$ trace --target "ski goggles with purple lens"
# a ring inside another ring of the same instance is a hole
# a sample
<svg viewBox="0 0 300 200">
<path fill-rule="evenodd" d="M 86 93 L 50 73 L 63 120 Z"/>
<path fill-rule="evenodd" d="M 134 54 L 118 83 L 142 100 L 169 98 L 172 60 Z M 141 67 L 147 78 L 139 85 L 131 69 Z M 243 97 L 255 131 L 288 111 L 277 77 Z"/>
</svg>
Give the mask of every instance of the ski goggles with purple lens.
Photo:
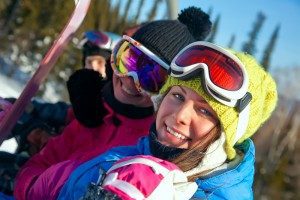
<svg viewBox="0 0 300 200">
<path fill-rule="evenodd" d="M 167 78 L 168 74 L 169 65 L 162 60 L 143 45 L 128 36 L 124 35 L 122 40 L 114 47 L 112 54 L 111 61 L 111 65 L 113 69 L 115 74 L 121 77 L 128 76 L 133 77 L 134 81 L 137 88 L 140 92 L 145 91 L 151 93 L 157 93 L 165 82 Z"/>
</svg>

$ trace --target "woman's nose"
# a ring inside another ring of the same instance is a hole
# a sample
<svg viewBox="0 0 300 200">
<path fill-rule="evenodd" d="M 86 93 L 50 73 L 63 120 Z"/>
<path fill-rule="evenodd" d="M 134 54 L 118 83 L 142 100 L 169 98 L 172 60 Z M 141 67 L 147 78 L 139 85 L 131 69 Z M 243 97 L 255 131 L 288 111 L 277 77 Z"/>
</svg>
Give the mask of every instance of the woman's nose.
<svg viewBox="0 0 300 200">
<path fill-rule="evenodd" d="M 191 121 L 192 121 L 192 117 L 195 111 L 194 110 L 193 102 L 191 101 L 187 101 L 189 102 L 184 102 L 179 108 L 175 114 L 175 118 L 177 123 L 185 125 L 190 125 Z"/>
</svg>

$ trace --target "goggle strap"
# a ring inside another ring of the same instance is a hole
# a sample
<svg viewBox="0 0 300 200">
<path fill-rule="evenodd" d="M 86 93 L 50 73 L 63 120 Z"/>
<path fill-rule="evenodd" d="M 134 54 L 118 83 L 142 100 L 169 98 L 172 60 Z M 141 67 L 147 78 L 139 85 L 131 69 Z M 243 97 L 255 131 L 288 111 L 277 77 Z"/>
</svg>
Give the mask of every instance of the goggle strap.
<svg viewBox="0 0 300 200">
<path fill-rule="evenodd" d="M 111 50 L 112 48 L 112 39 L 110 38 L 108 38 L 108 42 L 106 44 L 102 45 L 98 45 L 99 47 L 104 49 Z"/>
<path fill-rule="evenodd" d="M 83 39 L 79 42 L 77 46 L 79 49 L 83 48 L 84 44 L 89 40 L 86 38 Z"/>
<path fill-rule="evenodd" d="M 171 67 L 164 61 L 151 51 L 144 46 L 138 42 L 136 41 L 132 38 L 126 35 L 123 35 L 123 38 L 127 41 L 132 45 L 139 49 L 142 52 L 156 62 L 160 65 L 167 70 Z"/>
<path fill-rule="evenodd" d="M 238 118 L 238 123 L 235 136 L 234 143 L 232 144 L 235 144 L 244 134 L 248 126 L 249 117 L 250 111 L 250 103 L 248 103 L 248 105 L 240 112 L 238 117 L 239 119 Z"/>
<path fill-rule="evenodd" d="M 250 92 L 247 92 L 242 98 L 237 101 L 236 108 L 238 112 L 242 112 L 245 107 L 249 104 L 252 99 L 252 96 Z"/>
</svg>

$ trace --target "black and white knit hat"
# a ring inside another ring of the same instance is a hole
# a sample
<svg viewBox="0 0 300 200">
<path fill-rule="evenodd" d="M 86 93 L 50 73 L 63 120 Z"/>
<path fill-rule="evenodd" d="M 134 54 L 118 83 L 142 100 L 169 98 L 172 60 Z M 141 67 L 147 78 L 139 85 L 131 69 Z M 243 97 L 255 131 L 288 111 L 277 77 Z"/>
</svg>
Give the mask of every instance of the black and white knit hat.
<svg viewBox="0 0 300 200">
<path fill-rule="evenodd" d="M 209 18 L 209 15 L 204 12 L 199 8 L 193 7 L 189 7 L 189 8 L 182 10 L 178 16 L 177 20 L 159 20 L 147 23 L 139 28 L 136 32 L 132 37 L 134 39 L 138 41 L 167 63 L 170 64 L 172 60 L 175 56 L 182 48 L 195 41 L 204 40 L 210 32 L 212 24 Z"/>
</svg>

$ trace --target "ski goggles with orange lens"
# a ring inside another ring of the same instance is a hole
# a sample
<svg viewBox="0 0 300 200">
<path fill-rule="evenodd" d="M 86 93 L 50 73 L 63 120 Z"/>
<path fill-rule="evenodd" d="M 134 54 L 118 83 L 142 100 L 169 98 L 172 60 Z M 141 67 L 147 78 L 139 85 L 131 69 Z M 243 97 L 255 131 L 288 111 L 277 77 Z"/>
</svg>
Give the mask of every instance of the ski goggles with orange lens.
<svg viewBox="0 0 300 200">
<path fill-rule="evenodd" d="M 202 80 L 204 88 L 210 95 L 220 102 L 231 107 L 236 107 L 239 112 L 240 112 L 248 105 L 252 98 L 251 94 L 247 92 L 248 88 L 248 76 L 244 66 L 237 57 L 222 48 L 211 43 L 199 41 L 200 42 L 194 42 L 187 46 L 178 53 L 173 60 L 170 67 L 170 75 L 182 79 L 189 79 L 200 74 L 204 75 Z"/>
<path fill-rule="evenodd" d="M 122 40 L 114 47 L 112 54 L 111 61 L 111 65 L 113 69 L 115 74 L 122 77 L 129 76 L 133 78 L 137 88 L 140 92 L 145 91 L 151 93 L 158 93 L 160 89 L 165 82 L 167 78 L 168 74 L 169 65 L 162 60 L 143 45 L 128 36 L 124 35 Z"/>
</svg>

